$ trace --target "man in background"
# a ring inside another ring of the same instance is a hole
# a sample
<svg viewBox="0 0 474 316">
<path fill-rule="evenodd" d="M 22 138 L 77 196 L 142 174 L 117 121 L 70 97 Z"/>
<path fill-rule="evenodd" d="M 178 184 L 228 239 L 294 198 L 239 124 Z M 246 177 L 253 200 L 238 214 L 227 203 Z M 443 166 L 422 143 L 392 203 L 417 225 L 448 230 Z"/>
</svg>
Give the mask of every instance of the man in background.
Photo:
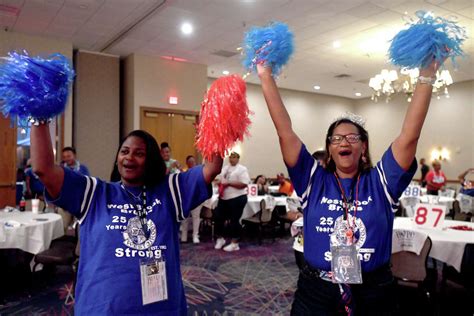
<svg viewBox="0 0 474 316">
<path fill-rule="evenodd" d="M 426 176 L 428 173 L 430 169 L 428 165 L 425 164 L 425 159 L 423 158 L 420 159 L 420 164 L 421 178 L 420 183 L 421 187 L 426 187 L 427 183 L 426 180 Z"/>
<path fill-rule="evenodd" d="M 87 167 L 79 162 L 80 161 L 76 159 L 76 152 L 75 148 L 71 147 L 64 147 L 62 151 L 62 163 L 63 167 L 66 167 L 76 172 L 78 172 L 83 175 L 90 175 Z"/>
</svg>

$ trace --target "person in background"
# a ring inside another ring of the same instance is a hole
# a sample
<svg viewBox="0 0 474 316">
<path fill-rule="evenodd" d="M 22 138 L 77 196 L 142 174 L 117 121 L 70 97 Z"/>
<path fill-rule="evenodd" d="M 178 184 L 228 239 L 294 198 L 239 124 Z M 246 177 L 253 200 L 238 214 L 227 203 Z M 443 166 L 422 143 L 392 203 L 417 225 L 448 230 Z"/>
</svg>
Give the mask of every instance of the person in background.
<svg viewBox="0 0 474 316">
<path fill-rule="evenodd" d="M 239 163 L 240 156 L 237 152 L 232 152 L 229 157 L 229 163 L 223 167 L 219 179 L 219 199 L 217 207 L 214 212 L 215 230 L 216 239 L 215 249 L 222 249 L 228 252 L 240 250 L 238 242 L 241 236 L 242 227 L 240 223 L 240 219 L 243 213 L 243 210 L 247 202 L 247 187 L 251 180 L 247 168 Z M 231 241 L 228 245 L 224 247 L 226 243 L 224 236 L 224 224 L 226 220 L 230 221 L 229 233 Z"/>
<path fill-rule="evenodd" d="M 179 224 L 191 210 L 211 196 L 210 184 L 222 168 L 222 159 L 216 154 L 211 160 L 184 173 L 168 175 L 156 140 L 147 132 L 139 130 L 133 131 L 125 137 L 118 148 L 111 179 L 119 175 L 120 182 L 108 182 L 75 172 L 63 166 L 55 165 L 48 123 L 31 126 L 31 154 L 33 170 L 46 187 L 46 198 L 55 204 L 69 211 L 80 220 L 80 257 L 75 295 L 74 315 L 187 315 L 187 307 L 180 267 L 178 230 Z"/>
<path fill-rule="evenodd" d="M 426 187 L 427 183 L 426 180 L 426 176 L 428 173 L 430 169 L 428 165 L 426 164 L 425 163 L 425 158 L 421 158 L 420 161 L 420 166 L 421 176 L 420 183 L 421 187 Z"/>
<path fill-rule="evenodd" d="M 317 160 L 322 166 L 325 166 L 325 164 L 327 160 L 328 156 L 326 150 L 317 150 L 312 154 L 313 158 Z"/>
<path fill-rule="evenodd" d="M 254 183 L 257 184 L 258 195 L 264 195 L 268 194 L 269 190 L 267 180 L 265 176 L 263 175 L 259 175 L 255 178 Z"/>
<path fill-rule="evenodd" d="M 168 143 L 166 142 L 162 142 L 160 146 L 161 148 L 161 155 L 165 163 L 166 167 L 166 173 L 169 174 L 180 173 L 178 172 L 182 171 L 181 166 L 178 161 L 172 158 L 171 157 L 171 149 Z"/>
<path fill-rule="evenodd" d="M 432 164 L 433 170 L 430 170 L 427 174 L 425 179 L 427 183 L 427 194 L 432 195 L 438 195 L 439 191 L 443 189 L 446 183 L 446 177 L 444 173 L 441 169 L 441 165 L 439 161 L 435 160 L 434 160 Z"/>
<path fill-rule="evenodd" d="M 279 185 L 279 189 L 278 191 L 279 193 L 287 196 L 291 196 L 293 194 L 294 190 L 294 188 L 291 182 L 287 179 L 286 179 L 284 174 L 283 173 L 279 173 L 278 175 L 277 173 L 277 181 Z"/>
<path fill-rule="evenodd" d="M 181 242 L 187 242 L 188 236 L 188 232 L 189 222 L 192 221 L 192 229 L 193 243 L 196 244 L 200 243 L 199 234 L 200 220 L 201 222 L 200 216 L 202 205 L 201 204 L 195 208 L 190 212 L 192 216 L 188 216 L 181 224 L 180 230 L 181 234 Z M 186 167 L 183 171 L 187 171 L 196 166 L 196 161 L 193 155 L 189 155 L 186 159 Z"/>
<path fill-rule="evenodd" d="M 62 149 L 62 165 L 76 172 L 78 172 L 83 175 L 89 176 L 90 174 L 88 168 L 84 165 L 79 162 L 80 161 L 76 159 L 76 152 L 75 148 L 71 147 L 66 147 Z"/>
<path fill-rule="evenodd" d="M 83 164 L 80 163 L 76 158 L 76 149 L 73 147 L 64 147 L 62 150 L 62 156 L 61 154 L 62 162 L 62 166 L 70 170 L 86 176 L 90 175 L 88 168 Z M 63 220 L 63 227 L 66 235 L 68 230 L 74 223 L 74 218 L 71 213 L 65 210 L 58 206 L 57 210 L 58 214 L 60 214 Z"/>
<path fill-rule="evenodd" d="M 186 166 L 181 170 L 186 171 L 188 170 L 196 165 L 196 160 L 194 156 L 192 155 L 188 155 L 186 158 Z"/>
<path fill-rule="evenodd" d="M 410 182 L 417 169 L 415 157 L 417 144 L 429 106 L 438 65 L 433 61 L 429 67 L 420 70 L 420 76 L 399 135 L 391 142 L 377 166 L 372 167 L 369 151 L 369 137 L 362 118 L 353 114 L 348 114 L 337 119 L 330 124 L 326 136 L 326 149 L 329 155 L 325 167 L 318 163 L 309 153 L 306 147 L 293 129 L 290 116 L 283 103 L 270 66 L 256 65 L 264 97 L 278 136 L 284 161 L 301 202 L 304 214 L 304 261 L 299 278 L 290 315 L 393 315 L 396 311 L 396 290 L 390 264 L 394 215 L 398 208 L 398 200 Z"/>
<path fill-rule="evenodd" d="M 44 186 L 41 182 L 38 176 L 34 173 L 32 168 L 31 165 L 31 159 L 28 159 L 27 163 L 27 167 L 25 171 L 26 193 L 26 198 L 37 198 L 42 200 L 43 198 Z"/>
<path fill-rule="evenodd" d="M 458 178 L 461 184 L 461 188 L 459 193 L 467 195 L 474 197 L 474 183 L 471 179 L 466 179 L 467 174 L 473 174 L 474 172 L 474 168 L 469 168 L 458 176 Z"/>
</svg>

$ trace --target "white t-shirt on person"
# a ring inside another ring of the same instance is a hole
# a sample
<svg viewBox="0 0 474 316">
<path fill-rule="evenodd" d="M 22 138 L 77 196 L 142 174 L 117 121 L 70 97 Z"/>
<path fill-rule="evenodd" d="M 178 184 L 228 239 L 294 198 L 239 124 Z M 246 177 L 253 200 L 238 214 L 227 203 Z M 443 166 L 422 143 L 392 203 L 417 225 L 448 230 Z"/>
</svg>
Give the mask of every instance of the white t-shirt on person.
<svg viewBox="0 0 474 316">
<path fill-rule="evenodd" d="M 235 181 L 244 183 L 248 185 L 251 181 L 248 171 L 246 167 L 240 164 L 233 166 L 229 164 L 223 167 L 220 175 L 220 179 L 229 182 L 233 182 Z M 248 191 L 246 187 L 241 189 L 231 186 L 227 186 L 220 198 L 224 200 L 231 199 L 242 195 L 246 195 Z"/>
</svg>

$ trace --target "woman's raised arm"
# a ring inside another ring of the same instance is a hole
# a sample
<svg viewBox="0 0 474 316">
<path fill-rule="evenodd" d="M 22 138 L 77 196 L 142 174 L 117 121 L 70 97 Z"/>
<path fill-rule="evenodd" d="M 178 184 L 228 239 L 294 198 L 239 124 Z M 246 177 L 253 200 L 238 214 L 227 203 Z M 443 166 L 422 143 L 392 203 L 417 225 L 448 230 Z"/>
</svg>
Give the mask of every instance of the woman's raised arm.
<svg viewBox="0 0 474 316">
<path fill-rule="evenodd" d="M 284 161 L 289 167 L 293 167 L 297 162 L 299 153 L 301 149 L 302 143 L 301 141 L 292 128 L 292 125 L 290 117 L 283 103 L 276 84 L 272 76 L 272 72 L 271 68 L 261 65 L 257 65 L 257 69 L 266 103 L 271 117 L 277 132 Z"/>
<path fill-rule="evenodd" d="M 51 197 L 54 198 L 58 197 L 61 191 L 64 179 L 64 169 L 54 163 L 54 156 L 49 129 L 49 125 L 45 124 L 42 124 L 38 126 L 31 126 L 31 133 L 30 137 L 31 145 L 31 160 L 33 172 L 37 174 L 43 184 Z"/>
<path fill-rule="evenodd" d="M 420 71 L 420 76 L 413 95 L 412 100 L 407 110 L 400 135 L 395 140 L 392 145 L 393 154 L 397 162 L 403 169 L 408 170 L 415 156 L 418 141 L 428 111 L 432 93 L 432 84 L 436 77 L 436 72 L 439 65 L 433 61 L 430 66 Z"/>
</svg>

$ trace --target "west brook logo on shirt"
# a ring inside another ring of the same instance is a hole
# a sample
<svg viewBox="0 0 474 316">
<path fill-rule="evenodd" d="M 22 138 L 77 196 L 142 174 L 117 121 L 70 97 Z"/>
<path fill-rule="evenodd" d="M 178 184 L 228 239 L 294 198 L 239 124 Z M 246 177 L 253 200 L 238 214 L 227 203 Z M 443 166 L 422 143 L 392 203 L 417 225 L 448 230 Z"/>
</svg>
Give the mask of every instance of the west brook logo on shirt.
<svg viewBox="0 0 474 316">
<path fill-rule="evenodd" d="M 343 210 L 346 205 L 344 201 L 340 199 L 330 199 L 324 196 L 321 199 L 320 205 L 321 204 L 328 204 L 328 210 L 333 211 L 339 211 Z M 362 211 L 363 209 L 362 205 L 363 206 L 367 205 L 371 202 L 373 201 L 370 195 L 367 200 L 357 201 L 356 205 L 358 206 L 356 211 Z M 354 210 L 356 206 L 351 206 L 350 210 Z"/>
<path fill-rule="evenodd" d="M 130 214 L 131 213 L 136 215 L 135 205 L 129 203 L 126 203 L 122 204 L 107 204 L 107 208 L 110 209 L 117 209 L 121 210 L 122 213 Z M 161 200 L 157 199 L 155 199 L 152 204 L 146 207 L 147 211 L 147 214 L 151 212 L 153 207 L 157 205 L 162 205 Z"/>
</svg>

